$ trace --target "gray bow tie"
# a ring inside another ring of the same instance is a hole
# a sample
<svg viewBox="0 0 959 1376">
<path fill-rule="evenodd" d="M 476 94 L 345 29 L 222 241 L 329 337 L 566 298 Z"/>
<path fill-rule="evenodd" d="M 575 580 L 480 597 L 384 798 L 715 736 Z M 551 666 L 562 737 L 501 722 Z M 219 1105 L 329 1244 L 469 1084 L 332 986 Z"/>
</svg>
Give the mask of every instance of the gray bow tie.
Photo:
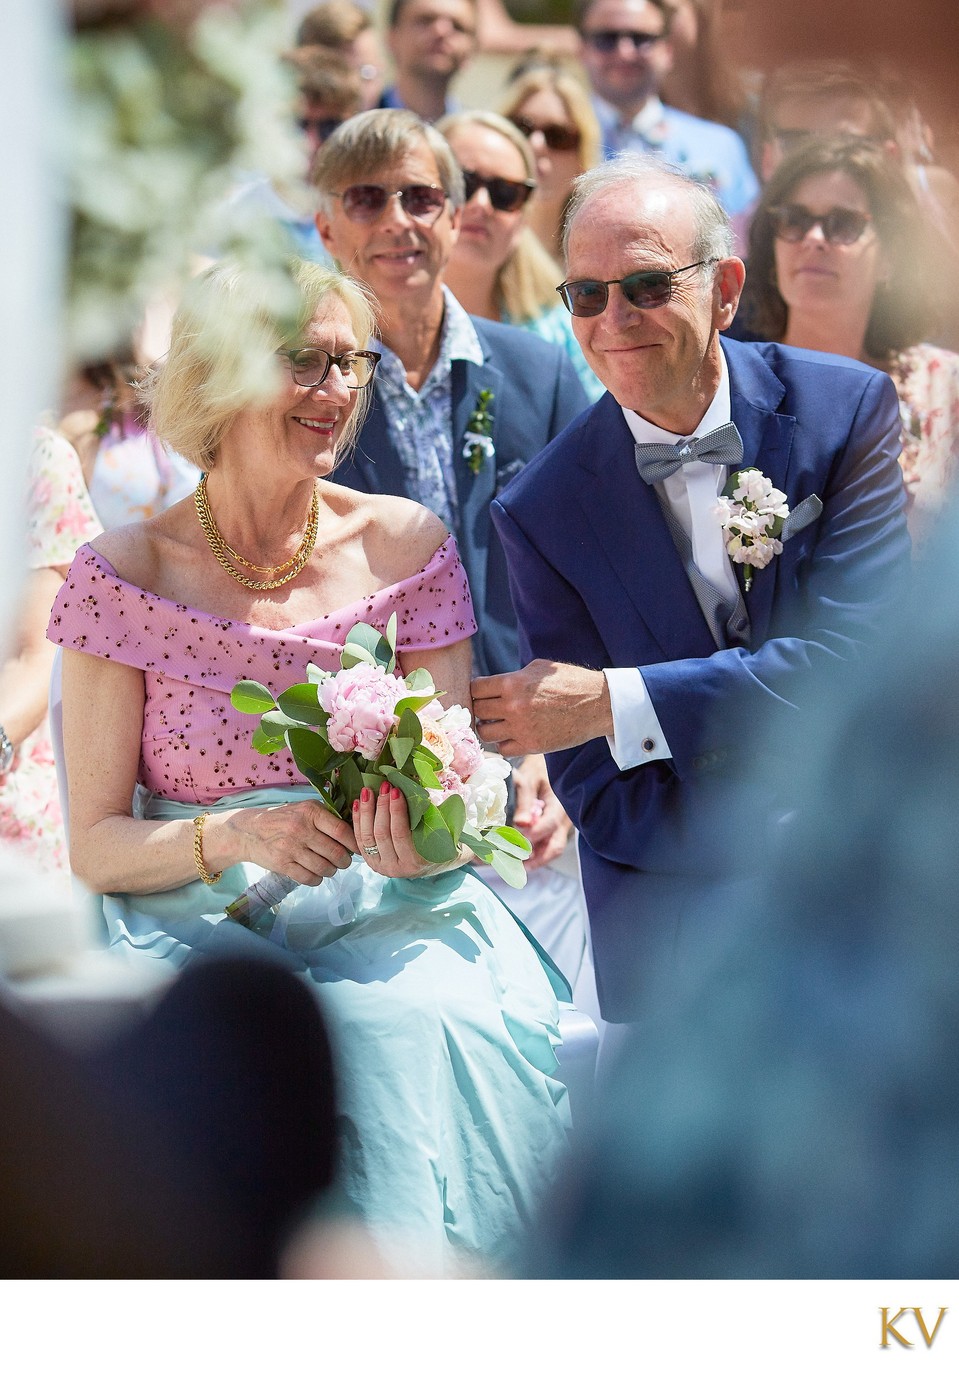
<svg viewBox="0 0 959 1376">
<path fill-rule="evenodd" d="M 649 485 L 661 481 L 676 472 L 683 464 L 697 460 L 708 463 L 737 468 L 743 461 L 743 446 L 741 437 L 735 425 L 728 423 L 700 437 L 685 441 L 677 446 L 662 444 L 635 444 L 635 458 L 640 475 Z"/>
</svg>

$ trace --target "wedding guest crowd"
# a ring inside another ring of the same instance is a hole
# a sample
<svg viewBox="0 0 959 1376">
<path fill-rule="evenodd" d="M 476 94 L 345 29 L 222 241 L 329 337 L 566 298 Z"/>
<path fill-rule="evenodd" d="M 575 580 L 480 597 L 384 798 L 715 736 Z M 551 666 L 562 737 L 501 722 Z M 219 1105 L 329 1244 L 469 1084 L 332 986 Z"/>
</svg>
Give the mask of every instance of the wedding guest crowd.
<svg viewBox="0 0 959 1376">
<path fill-rule="evenodd" d="M 248 168 L 223 201 L 154 367 L 86 369 L 55 421 L 37 428 L 26 517 L 31 573 L 0 683 L 0 833 L 31 867 L 75 877 L 103 899 L 114 955 L 187 971 L 166 1005 L 99 1061 L 75 1067 L 78 1162 L 110 1121 L 146 1142 L 154 1110 L 177 1177 L 164 1185 L 151 1147 L 146 1209 L 133 1207 L 121 1153 L 101 1257 L 81 1244 L 86 1204 L 64 1212 L 64 1255 L 10 1245 L 0 1264 L 23 1274 L 280 1274 L 289 1230 L 321 1200 L 358 1222 L 371 1249 L 358 1264 L 374 1275 L 816 1275 L 828 1262 L 826 1208 L 815 1211 L 815 1235 L 755 1187 L 756 1121 L 735 1111 L 737 1072 L 761 1022 L 777 1036 L 750 1071 L 760 1111 L 799 1034 L 777 1003 L 795 968 L 785 931 L 834 921 L 798 983 L 827 1029 L 844 996 L 834 976 L 846 920 L 865 932 L 865 907 L 840 863 L 815 878 L 804 867 L 829 828 L 812 806 L 818 787 L 891 786 L 867 750 L 841 780 L 816 752 L 815 728 L 832 710 L 857 733 L 869 695 L 852 666 L 879 663 L 895 600 L 917 570 L 933 587 L 959 456 L 959 319 L 959 183 L 940 162 L 918 82 L 829 52 L 747 70 L 720 0 L 576 0 L 570 26 L 533 26 L 527 52 L 498 0 L 392 0 L 381 24 L 355 0 L 324 0 L 301 16 L 282 55 L 301 160 L 285 179 Z M 525 889 L 511 889 L 462 847 L 450 864 L 427 864 L 415 848 L 405 796 L 364 788 L 348 821 L 323 808 L 287 753 L 258 754 L 228 695 L 240 677 L 279 692 L 313 665 L 333 670 L 353 621 L 385 628 L 396 611 L 400 670 L 428 669 L 450 703 L 471 706 L 482 742 L 512 762 L 511 821 L 531 842 Z M 256 1110 L 227 1093 L 189 1122 L 205 1085 L 225 1086 L 249 1049 L 230 1037 L 191 1075 L 182 1036 L 163 1052 L 178 1010 L 200 1039 L 226 986 L 201 974 L 208 961 L 254 1000 L 279 1044 L 283 980 L 311 990 L 301 1029 L 310 1063 L 266 1092 L 263 1059 L 246 1083 L 293 1169 L 279 1189 L 276 1156 L 252 1139 L 228 1171 L 214 1165 L 214 1137 Z M 836 1272 L 949 1273 L 950 1248 L 912 1239 L 900 1253 L 838 1176 L 829 1198 L 849 1224 Z M 568 1129 L 590 1129 L 563 1077 L 561 1008 L 571 1001 L 593 1019 L 600 1042 L 600 1113 L 572 1170 Z M 272 321 L 255 271 L 228 252 L 241 223 L 284 239 L 301 305 L 296 325 Z M 835 1043 L 823 1033 L 809 1055 L 824 1144 L 881 1136 L 882 1074 L 854 1100 L 855 1122 L 830 1119 Z M 299 882 L 293 898 L 250 929 L 225 916 L 226 905 L 266 870 Z M 728 1086 L 728 1105 L 710 1115 L 685 1086 L 677 1120 L 701 1125 L 703 1178 L 672 1121 L 674 1069 Z M 69 858 L 45 707 L 54 645 L 61 646 Z M 474 95 L 484 32 L 501 35 L 503 79 Z M 202 1194 L 209 1244 L 190 1261 L 182 1225 Z M 775 872 L 793 895 L 762 933 L 763 885 Z M 870 984 L 853 1044 L 875 1051 L 877 989 Z M 0 1006 L 0 1095 L 18 1093 L 1 1049 L 16 1033 Z M 881 715 L 917 688 L 908 674 L 874 698 Z M 872 945 L 894 950 L 897 916 L 887 902 Z M 27 1096 L 20 1126 L 31 1142 L 48 1106 Z M 287 1274 L 302 1274 L 328 1233 L 293 1250 Z M 27 1055 L 59 1084 L 58 1058 L 28 1039 Z M 874 1174 L 885 1183 L 907 1157 L 877 1151 Z M 744 950 L 759 950 L 767 984 L 744 973 Z M 909 740 L 922 757 L 924 723 L 911 714 Z M 784 1190 L 797 1189 L 793 1156 L 780 1162 Z M 243 328 L 209 334 L 230 307 Z M 46 1156 L 24 1199 L 47 1188 Z M 653 1179 L 656 1153 L 677 1169 Z M 729 986 L 742 1000 L 727 1025 Z M 742 848 L 744 799 L 753 841 Z M 922 929 L 937 940 L 934 904 Z"/>
</svg>

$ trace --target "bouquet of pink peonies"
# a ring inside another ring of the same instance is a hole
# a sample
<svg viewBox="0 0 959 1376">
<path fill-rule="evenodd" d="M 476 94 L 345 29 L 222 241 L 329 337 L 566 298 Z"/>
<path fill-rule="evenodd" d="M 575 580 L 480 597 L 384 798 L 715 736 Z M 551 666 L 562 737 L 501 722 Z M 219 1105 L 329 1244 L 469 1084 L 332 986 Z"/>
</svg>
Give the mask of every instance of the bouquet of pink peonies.
<svg viewBox="0 0 959 1376">
<path fill-rule="evenodd" d="M 492 865 L 506 882 L 517 889 L 527 882 L 523 862 L 531 852 L 530 842 L 518 831 L 506 825 L 508 762 L 483 750 L 472 728 L 470 713 L 462 705 L 443 708 L 429 672 L 419 668 L 404 678 L 395 673 L 396 615 L 391 618 L 385 635 L 360 622 L 347 635 L 337 673 L 307 666 L 307 682 L 294 684 L 275 699 L 264 685 L 244 679 L 233 688 L 230 701 L 239 712 L 261 716 L 251 742 L 262 755 L 289 749 L 299 769 L 331 813 L 351 821 L 353 803 L 365 786 L 377 793 L 384 779 L 402 791 L 407 801 L 414 845 L 422 859 L 439 865 L 455 860 L 463 844 L 479 859 Z M 282 876 L 268 875 L 228 907 L 227 914 L 247 925 L 290 892 L 295 883 Z"/>
</svg>

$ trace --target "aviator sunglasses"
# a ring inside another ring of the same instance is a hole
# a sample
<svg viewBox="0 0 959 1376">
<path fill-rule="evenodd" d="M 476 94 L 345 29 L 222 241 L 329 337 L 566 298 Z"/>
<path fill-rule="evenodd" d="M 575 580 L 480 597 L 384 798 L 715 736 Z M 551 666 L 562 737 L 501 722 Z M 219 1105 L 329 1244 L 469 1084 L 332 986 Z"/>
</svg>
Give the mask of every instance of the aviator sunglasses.
<svg viewBox="0 0 959 1376">
<path fill-rule="evenodd" d="M 360 184 L 347 187 L 343 192 L 329 193 L 341 199 L 347 219 L 359 223 L 372 223 L 383 214 L 390 200 L 397 197 L 405 214 L 410 218 L 431 224 L 435 221 L 446 204 L 447 196 L 442 187 L 423 184 L 413 184 L 391 191 L 381 185 L 371 184 Z"/>
<path fill-rule="evenodd" d="M 618 284 L 630 305 L 640 309 L 653 309 L 667 305 L 671 298 L 674 277 L 717 262 L 718 258 L 709 258 L 672 271 L 660 270 L 639 271 L 624 278 L 605 281 L 594 279 L 583 279 L 561 283 L 556 289 L 570 313 L 578 317 L 597 316 L 605 310 L 609 299 L 609 286 Z"/>
<path fill-rule="evenodd" d="M 555 152 L 574 151 L 579 149 L 581 141 L 580 133 L 575 127 L 554 123 L 538 125 L 521 116 L 512 117 L 512 122 L 528 139 L 537 134 L 541 135 L 548 149 Z"/>
<path fill-rule="evenodd" d="M 635 51 L 642 50 L 661 40 L 666 36 L 664 32 L 657 33 L 629 30 L 610 30 L 583 31 L 581 36 L 586 43 L 600 53 L 608 55 L 616 51 L 623 40 L 630 42 Z"/>
<path fill-rule="evenodd" d="M 536 187 L 535 181 L 527 180 L 521 182 L 499 177 L 487 178 L 476 172 L 463 168 L 465 195 L 465 201 L 469 202 L 481 188 L 486 188 L 493 210 L 504 212 L 512 212 L 520 210 L 525 204 Z"/>
<path fill-rule="evenodd" d="M 815 225 L 819 225 L 826 240 L 833 245 L 851 245 L 859 240 L 871 222 L 871 216 L 849 208 L 833 207 L 823 215 L 815 215 L 799 204 L 787 204 L 770 208 L 769 213 L 772 220 L 776 237 L 790 243 L 800 243 Z"/>
<path fill-rule="evenodd" d="M 333 355 L 324 349 L 316 347 L 305 347 L 298 349 L 277 351 L 281 356 L 288 359 L 294 381 L 300 386 L 311 389 L 320 386 L 326 379 L 332 366 L 336 364 L 346 386 L 351 390 L 359 390 L 366 387 L 372 380 L 381 355 L 371 351 L 352 351 L 339 355 Z"/>
</svg>

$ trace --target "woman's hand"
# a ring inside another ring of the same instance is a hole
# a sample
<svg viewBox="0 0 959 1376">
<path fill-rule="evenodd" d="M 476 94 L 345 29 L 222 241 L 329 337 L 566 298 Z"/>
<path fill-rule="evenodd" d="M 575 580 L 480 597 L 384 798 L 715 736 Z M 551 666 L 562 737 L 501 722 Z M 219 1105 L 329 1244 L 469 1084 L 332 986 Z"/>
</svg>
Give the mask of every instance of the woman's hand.
<svg viewBox="0 0 959 1376">
<path fill-rule="evenodd" d="M 315 886 L 338 871 L 349 868 L 353 856 L 359 848 L 350 825 L 329 812 L 321 803 L 307 800 L 302 802 L 279 804 L 271 807 L 238 809 L 227 816 L 224 829 L 230 833 L 235 849 L 240 851 L 241 857 L 306 885 Z M 211 814 L 204 832 L 204 852 L 207 853 L 207 835 L 211 838 L 206 868 L 219 868 L 216 814 Z M 229 844 L 225 835 L 222 843 Z"/>
<path fill-rule="evenodd" d="M 384 781 L 375 799 L 371 790 L 365 787 L 353 808 L 353 829 L 365 861 L 375 872 L 391 878 L 411 878 L 434 874 L 461 864 L 461 857 L 448 864 L 435 865 L 425 861 L 416 850 L 412 839 L 407 802 L 401 791 Z"/>
</svg>

